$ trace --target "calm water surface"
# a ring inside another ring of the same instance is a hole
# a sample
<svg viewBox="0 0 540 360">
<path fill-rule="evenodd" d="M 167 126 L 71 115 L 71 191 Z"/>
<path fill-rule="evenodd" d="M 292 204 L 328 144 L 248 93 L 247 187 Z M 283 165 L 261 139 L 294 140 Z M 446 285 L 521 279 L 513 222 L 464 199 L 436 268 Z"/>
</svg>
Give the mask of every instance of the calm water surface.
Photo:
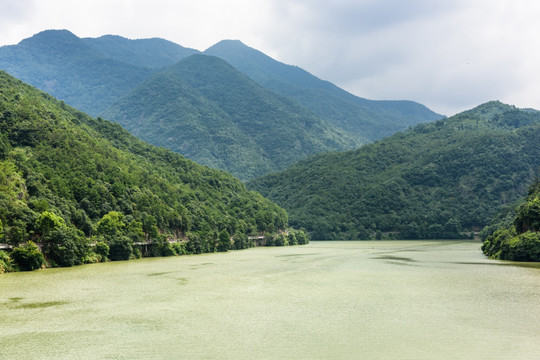
<svg viewBox="0 0 540 360">
<path fill-rule="evenodd" d="M 309 245 L 283 248 L 258 248 L 227 253 L 106 263 L 70 268 L 0 275 L 0 359 L 416 359 L 540 359 L 540 271 L 538 267 L 488 260 L 480 253 L 480 243 L 439 241 L 379 242 L 313 242 Z"/>
</svg>

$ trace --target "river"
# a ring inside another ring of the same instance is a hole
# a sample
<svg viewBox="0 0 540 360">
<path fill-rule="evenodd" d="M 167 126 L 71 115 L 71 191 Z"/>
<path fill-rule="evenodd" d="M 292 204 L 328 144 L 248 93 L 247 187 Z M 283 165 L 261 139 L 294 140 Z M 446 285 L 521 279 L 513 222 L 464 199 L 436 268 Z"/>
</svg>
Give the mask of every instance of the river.
<svg viewBox="0 0 540 360">
<path fill-rule="evenodd" d="M 521 264 L 489 260 L 480 251 L 480 243 L 471 241 L 394 241 L 322 242 L 302 246 L 252 249 L 222 253 L 116 262 L 0 275 L 0 359 L 336 359 L 505 359 L 540 359 L 540 268 L 534 264 Z"/>
</svg>

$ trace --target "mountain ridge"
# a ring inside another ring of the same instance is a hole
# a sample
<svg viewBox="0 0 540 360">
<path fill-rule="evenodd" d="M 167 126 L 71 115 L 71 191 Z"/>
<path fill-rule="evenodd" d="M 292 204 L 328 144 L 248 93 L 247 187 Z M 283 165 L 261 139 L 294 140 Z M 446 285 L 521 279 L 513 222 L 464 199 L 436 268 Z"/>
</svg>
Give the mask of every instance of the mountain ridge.
<svg viewBox="0 0 540 360">
<path fill-rule="evenodd" d="M 269 172 L 281 169 L 299 159 L 315 152 L 351 148 L 361 145 L 343 133 L 327 125 L 315 116 L 289 99 L 261 87 L 221 58 L 200 54 L 194 54 L 158 73 L 105 112 L 103 116 L 118 122 L 138 136 L 154 144 L 172 149 L 206 165 L 224 169 L 245 180 Z"/>
<path fill-rule="evenodd" d="M 203 53 L 221 57 L 245 73 L 262 86 L 294 99 L 327 121 L 357 136 L 365 138 L 371 141 L 376 140 L 421 122 L 437 120 L 443 118 L 420 104 L 405 100 L 370 100 L 356 96 L 340 88 L 328 81 L 322 80 L 299 67 L 282 63 L 257 50 L 250 47 L 238 40 L 222 40 L 204 51 Z"/>
<path fill-rule="evenodd" d="M 409 239 L 432 238 L 457 238 L 486 226 L 499 208 L 521 197 L 539 169 L 540 151 L 536 145 L 540 140 L 540 114 L 522 111 L 512 106 L 493 101 L 446 119 L 418 125 L 406 131 L 350 151 L 318 155 L 299 162 L 284 171 L 253 180 L 248 185 L 284 207 L 289 213 L 290 222 L 311 232 L 314 239 L 353 239 L 385 236 Z"/>
</svg>

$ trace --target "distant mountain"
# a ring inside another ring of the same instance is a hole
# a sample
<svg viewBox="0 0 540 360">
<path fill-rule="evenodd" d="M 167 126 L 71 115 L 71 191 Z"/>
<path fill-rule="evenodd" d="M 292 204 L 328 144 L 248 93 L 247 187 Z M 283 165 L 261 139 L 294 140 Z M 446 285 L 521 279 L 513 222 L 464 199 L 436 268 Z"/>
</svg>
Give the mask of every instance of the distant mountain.
<svg viewBox="0 0 540 360">
<path fill-rule="evenodd" d="M 97 38 L 79 38 L 67 30 L 46 30 L 20 42 L 16 45 L 0 47 L 0 68 L 17 77 L 94 116 L 98 114 L 150 76 L 158 69 L 169 66 L 186 57 L 200 52 L 159 38 L 132 40 L 110 34 Z M 384 137 L 418 123 L 439 119 L 440 115 L 434 113 L 422 105 L 409 101 L 374 101 L 357 97 L 326 81 L 321 80 L 298 67 L 283 64 L 254 49 L 250 48 L 238 41 L 224 40 L 206 50 L 205 54 L 217 56 L 225 60 L 264 87 L 295 100 L 327 122 L 344 130 L 360 142 L 364 143 Z"/>
<path fill-rule="evenodd" d="M 410 130 L 364 146 L 354 151 L 318 155 L 298 163 L 284 171 L 252 181 L 249 186 L 281 205 L 288 211 L 291 224 L 310 230 L 313 239 L 349 239 L 387 236 L 402 238 L 459 238 L 462 233 L 482 229 L 503 205 L 511 203 L 524 195 L 529 184 L 538 173 L 540 164 L 540 113 L 520 110 L 498 102 L 490 102 L 450 118 L 416 126 Z"/>
<path fill-rule="evenodd" d="M 168 150 L 157 148 L 135 138 L 117 124 L 88 116 L 0 71 L 0 242 L 15 245 L 30 240 L 42 243 L 44 252 L 53 265 L 69 266 L 83 262 L 94 262 L 105 256 L 115 259 L 128 259 L 132 254 L 134 243 L 148 240 L 156 245 L 154 255 L 193 252 L 197 253 L 228 249 L 232 245 L 231 236 L 237 239 L 233 247 L 242 248 L 248 245 L 246 235 L 283 229 L 288 223 L 285 211 L 253 191 L 247 191 L 243 183 L 224 172 L 207 168 Z M 187 240 L 172 249 L 166 238 Z M 28 247 L 12 254 L 24 255 L 32 249 Z"/>
<path fill-rule="evenodd" d="M 360 98 L 351 94 L 329 82 L 321 80 L 301 68 L 284 64 L 273 59 L 259 51 L 249 47 L 237 40 L 224 40 L 207 49 L 204 53 L 222 58 L 247 75 L 262 86 L 294 99 L 323 119 L 357 137 L 369 141 L 380 139 L 406 129 L 412 125 L 442 119 L 441 115 L 437 114 L 420 104 L 410 101 L 377 101 Z"/>
<path fill-rule="evenodd" d="M 73 106 L 92 115 L 97 115 L 149 76 L 158 68 L 169 65 L 197 51 L 185 48 L 161 39 L 130 40 L 115 36 L 106 36 L 95 39 L 81 39 L 66 30 L 48 30 L 39 33 L 14 45 L 0 47 L 0 68 L 20 79 L 47 92 Z"/>
<path fill-rule="evenodd" d="M 249 179 L 274 171 L 281 170 L 298 160 L 319 152 L 349 149 L 361 145 L 354 138 L 326 123 L 294 101 L 263 88 L 223 60 L 216 57 L 205 55 L 192 55 L 150 78 L 103 113 L 104 117 L 114 120 L 140 138 L 156 145 L 165 147 L 182 154 L 202 164 L 229 171 L 241 179 Z"/>
<path fill-rule="evenodd" d="M 318 152 L 353 149 L 363 144 L 407 128 L 412 124 L 436 119 L 441 117 L 421 105 L 410 101 L 373 101 L 359 98 L 296 67 L 285 65 L 237 41 L 223 41 L 207 50 L 205 56 L 214 54 L 234 66 L 226 68 L 223 61 L 191 61 L 191 68 L 175 72 L 173 64 L 201 52 L 159 38 L 132 40 L 112 35 L 95 38 L 80 38 L 66 30 L 46 30 L 15 45 L 0 47 L 0 67 L 14 76 L 47 92 L 73 106 L 94 116 L 111 117 L 142 138 L 181 153 L 204 164 L 229 171 L 244 180 L 282 169 L 296 161 Z M 189 74 L 196 73 L 201 82 Z"/>
<path fill-rule="evenodd" d="M 82 38 L 83 41 L 101 53 L 106 55 L 111 58 L 125 63 L 153 69 L 161 68 L 169 66 L 184 58 L 199 52 L 198 50 L 183 47 L 170 41 L 159 38 L 141 39 L 130 40 L 116 35 L 106 35 L 98 38 Z"/>
</svg>

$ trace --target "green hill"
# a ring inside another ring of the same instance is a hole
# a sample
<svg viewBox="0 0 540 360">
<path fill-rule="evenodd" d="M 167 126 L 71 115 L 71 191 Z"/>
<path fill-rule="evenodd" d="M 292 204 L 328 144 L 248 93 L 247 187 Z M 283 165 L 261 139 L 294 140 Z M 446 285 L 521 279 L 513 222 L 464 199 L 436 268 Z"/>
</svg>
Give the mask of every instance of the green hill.
<svg viewBox="0 0 540 360">
<path fill-rule="evenodd" d="M 197 252 L 224 250 L 231 246 L 239 248 L 247 246 L 247 235 L 276 231 L 288 225 L 285 211 L 256 193 L 245 189 L 244 184 L 227 173 L 201 166 L 171 151 L 151 146 L 135 138 L 117 124 L 100 119 L 94 119 L 17 80 L 4 72 L 0 72 L 0 242 L 16 245 L 29 240 L 43 243 L 43 250 L 53 264 L 65 266 L 96 260 L 98 255 L 118 259 L 128 258 L 132 255 L 134 243 L 148 240 L 159 245 L 155 254 L 170 254 L 173 250 L 179 252 Z M 19 257 L 35 254 L 31 244 L 12 255 L 23 264 L 26 260 Z M 190 240 L 172 249 L 166 239 Z M 4 262 L 5 253 L 0 252 L 0 262 Z M 233 246 L 230 240 L 231 235 L 236 240 Z"/>
<path fill-rule="evenodd" d="M 222 58 L 247 75 L 262 86 L 295 100 L 329 123 L 366 142 L 374 141 L 406 129 L 412 125 L 437 120 L 442 117 L 422 105 L 411 101 L 377 101 L 365 99 L 355 96 L 327 81 L 323 81 L 297 66 L 286 65 L 273 59 L 259 51 L 249 47 L 236 40 L 224 40 L 207 49 L 204 53 Z"/>
<path fill-rule="evenodd" d="M 108 35 L 97 38 L 79 38 L 67 30 L 46 30 L 20 42 L 16 45 L 0 47 L 0 68 L 18 78 L 47 92 L 73 106 L 94 116 L 98 115 L 160 69 L 170 66 L 182 59 L 199 52 L 159 38 L 131 40 L 116 35 Z M 256 50 L 248 47 L 238 41 L 222 41 L 205 51 L 206 54 L 221 57 L 265 88 L 294 100 L 329 124 L 343 130 L 358 143 L 366 143 L 392 134 L 417 123 L 435 120 L 441 117 L 422 105 L 409 101 L 375 101 L 359 98 L 326 81 L 321 80 L 298 67 L 286 65 L 276 61 Z"/>
<path fill-rule="evenodd" d="M 118 61 L 151 69 L 156 69 L 169 66 L 186 57 L 199 52 L 198 50 L 183 47 L 170 41 L 159 38 L 141 39 L 132 40 L 116 35 L 108 35 L 97 38 L 86 38 L 80 39 L 85 43 L 106 56 Z"/>
<path fill-rule="evenodd" d="M 410 130 L 348 152 L 319 155 L 297 163 L 285 171 L 252 181 L 249 185 L 288 210 L 290 224 L 310 230 L 313 239 L 351 239 L 387 236 L 412 239 L 419 238 L 453 238 L 487 225 L 492 217 L 503 205 L 511 203 L 525 194 L 528 185 L 537 173 L 540 162 L 540 113 L 520 110 L 497 102 L 491 102 L 444 120 L 418 125 Z"/>
<path fill-rule="evenodd" d="M 81 39 L 66 30 L 48 30 L 39 33 L 14 45 L 0 47 L 0 69 L 64 101 L 70 105 L 93 115 L 98 114 L 149 76 L 158 68 L 171 64 L 197 51 L 185 48 L 161 39 L 129 40 L 114 36 L 107 36 L 94 39 Z"/>
<path fill-rule="evenodd" d="M 527 197 L 519 203 L 519 207 L 508 209 L 511 211 L 503 211 L 499 214 L 499 218 L 489 227 L 484 229 L 483 234 L 484 241 L 482 247 L 483 252 L 490 257 L 498 259 L 516 261 L 540 261 L 540 179 L 536 178 L 530 187 Z"/>
<path fill-rule="evenodd" d="M 136 136 L 155 145 L 166 147 L 202 164 L 229 171 L 241 179 L 250 179 L 274 171 L 281 170 L 298 160 L 319 152 L 350 149 L 360 144 L 345 133 L 327 124 L 295 102 L 261 87 L 224 61 L 216 57 L 196 54 L 184 59 L 152 77 L 103 113 L 104 117 L 116 121 Z"/>
</svg>

